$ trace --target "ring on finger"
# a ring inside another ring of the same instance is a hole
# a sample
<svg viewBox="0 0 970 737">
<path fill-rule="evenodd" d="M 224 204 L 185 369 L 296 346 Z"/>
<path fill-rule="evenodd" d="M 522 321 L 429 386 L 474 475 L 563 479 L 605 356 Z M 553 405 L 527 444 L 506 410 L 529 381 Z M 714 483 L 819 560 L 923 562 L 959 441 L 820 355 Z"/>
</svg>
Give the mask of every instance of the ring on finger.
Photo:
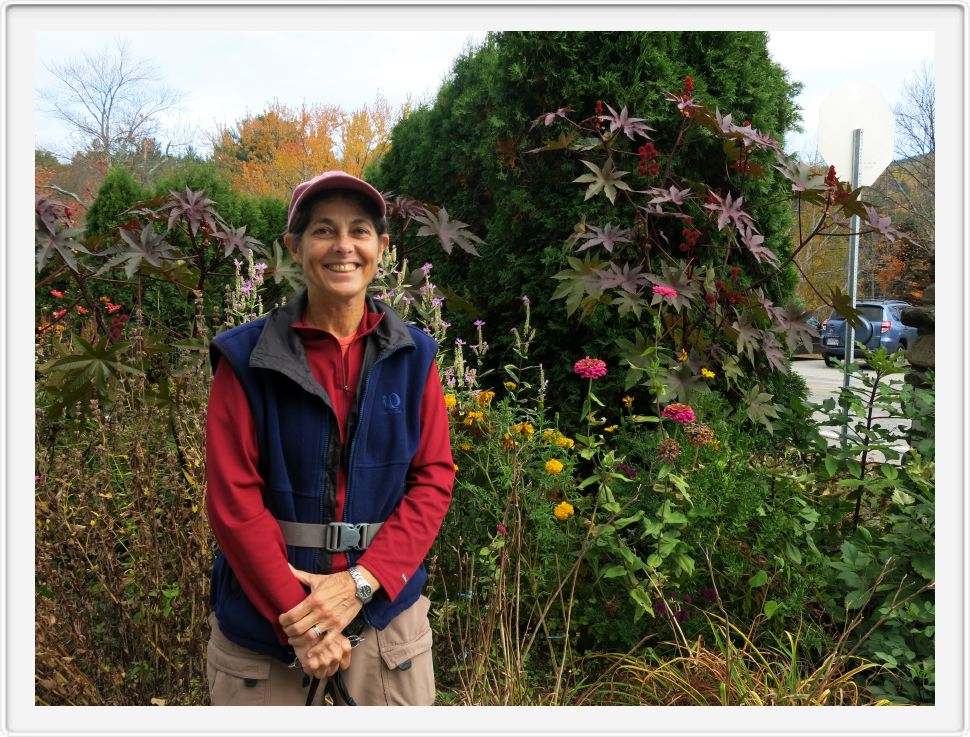
<svg viewBox="0 0 970 737">
<path fill-rule="evenodd" d="M 315 635 L 318 640 L 324 638 L 324 633 L 320 628 L 318 624 L 314 624 L 310 629 Z"/>
</svg>

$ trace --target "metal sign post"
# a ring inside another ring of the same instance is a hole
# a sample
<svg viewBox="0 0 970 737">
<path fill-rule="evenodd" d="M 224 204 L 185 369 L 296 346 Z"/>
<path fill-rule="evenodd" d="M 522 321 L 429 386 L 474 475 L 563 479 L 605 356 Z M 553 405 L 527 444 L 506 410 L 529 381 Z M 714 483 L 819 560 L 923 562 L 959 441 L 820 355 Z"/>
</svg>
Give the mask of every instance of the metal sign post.
<svg viewBox="0 0 970 737">
<path fill-rule="evenodd" d="M 853 311 L 856 307 L 857 291 L 858 257 L 858 246 L 860 222 L 858 215 L 851 215 L 850 220 L 848 273 L 848 279 L 847 290 Z M 852 150 L 850 188 L 853 192 L 858 187 L 860 168 L 862 144 L 862 129 L 857 128 L 852 131 Z M 843 380 L 843 388 L 848 387 L 850 382 L 849 364 L 854 360 L 854 350 L 855 324 L 854 320 L 846 320 L 846 341 L 844 357 Z M 841 429 L 841 445 L 844 449 L 847 442 L 848 404 L 843 405 L 843 413 L 845 421 Z"/>
<path fill-rule="evenodd" d="M 882 97 L 878 87 L 846 79 L 823 101 L 820 111 L 818 142 L 820 151 L 828 164 L 835 166 L 837 172 L 851 171 L 850 185 L 853 191 L 859 187 L 871 185 L 892 159 L 895 122 L 892 111 Z M 860 218 L 854 214 L 850 219 L 848 274 L 848 292 L 852 309 L 856 308 L 858 263 L 858 233 L 860 229 Z M 846 320 L 846 341 L 844 356 L 846 367 L 854 359 L 855 321 Z M 848 405 L 842 408 L 846 419 L 841 432 L 843 448 L 847 441 Z M 866 132 L 867 144 L 864 157 L 862 149 L 862 131 Z M 846 368 L 843 379 L 843 387 L 849 387 L 849 374 Z"/>
</svg>

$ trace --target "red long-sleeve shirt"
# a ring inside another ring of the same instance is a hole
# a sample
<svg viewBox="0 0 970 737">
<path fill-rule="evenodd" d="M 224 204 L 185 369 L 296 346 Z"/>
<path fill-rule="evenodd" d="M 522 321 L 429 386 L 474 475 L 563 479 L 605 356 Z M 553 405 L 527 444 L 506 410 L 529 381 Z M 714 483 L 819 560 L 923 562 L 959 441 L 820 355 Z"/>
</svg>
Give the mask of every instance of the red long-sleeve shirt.
<svg viewBox="0 0 970 737">
<path fill-rule="evenodd" d="M 218 364 L 210 392 L 206 430 L 207 484 L 206 506 L 213 532 L 242 588 L 257 610 L 273 624 L 282 645 L 288 641 L 278 622 L 278 616 L 303 600 L 307 593 L 288 568 L 285 542 L 278 524 L 263 503 L 263 480 L 258 471 L 258 449 L 254 422 L 245 392 L 227 361 Z M 420 407 L 421 436 L 419 446 L 407 476 L 407 490 L 402 500 L 358 561 L 382 584 L 378 594 L 394 600 L 428 553 L 449 506 L 455 473 L 449 438 L 448 419 L 436 366 L 431 365 Z M 302 336 L 311 372 L 330 397 L 337 419 L 341 442 L 345 443 L 346 419 L 353 402 L 363 357 L 364 337 L 375 328 L 382 316 L 366 312 L 359 331 L 343 353 L 336 337 L 325 331 L 300 323 L 292 325 Z M 336 519 L 341 519 L 346 495 L 346 468 L 337 469 Z M 348 568 L 346 554 L 333 554 L 333 572 Z"/>
</svg>

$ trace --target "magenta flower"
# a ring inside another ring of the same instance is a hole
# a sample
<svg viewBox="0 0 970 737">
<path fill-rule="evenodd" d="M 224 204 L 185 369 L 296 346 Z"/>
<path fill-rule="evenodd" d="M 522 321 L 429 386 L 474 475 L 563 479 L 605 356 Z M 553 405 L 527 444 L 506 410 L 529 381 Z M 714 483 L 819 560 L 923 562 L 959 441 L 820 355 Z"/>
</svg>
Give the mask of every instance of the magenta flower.
<svg viewBox="0 0 970 737">
<path fill-rule="evenodd" d="M 677 291 L 670 287 L 659 285 L 655 285 L 652 289 L 653 294 L 661 296 L 663 298 L 671 299 L 677 297 Z"/>
<path fill-rule="evenodd" d="M 592 379 L 599 379 L 607 373 L 606 364 L 604 361 L 587 356 L 574 364 L 574 372 L 583 378 Z"/>
<path fill-rule="evenodd" d="M 496 528 L 499 533 L 503 535 L 507 533 L 507 529 L 504 525 L 500 524 L 496 524 Z"/>
<path fill-rule="evenodd" d="M 671 403 L 661 412 L 662 416 L 673 420 L 681 424 L 688 424 L 693 423 L 696 419 L 695 413 L 689 406 L 678 403 Z"/>
</svg>

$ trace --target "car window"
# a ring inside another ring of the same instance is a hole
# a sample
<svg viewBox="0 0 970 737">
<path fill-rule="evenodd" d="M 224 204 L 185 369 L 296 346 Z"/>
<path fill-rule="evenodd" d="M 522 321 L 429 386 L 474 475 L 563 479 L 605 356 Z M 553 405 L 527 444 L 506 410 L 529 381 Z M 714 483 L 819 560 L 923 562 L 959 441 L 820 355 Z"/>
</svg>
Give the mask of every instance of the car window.
<svg viewBox="0 0 970 737">
<path fill-rule="evenodd" d="M 874 305 L 858 304 L 857 307 L 860 311 L 863 317 L 871 322 L 881 322 L 883 318 L 883 308 L 879 305 Z"/>
</svg>

